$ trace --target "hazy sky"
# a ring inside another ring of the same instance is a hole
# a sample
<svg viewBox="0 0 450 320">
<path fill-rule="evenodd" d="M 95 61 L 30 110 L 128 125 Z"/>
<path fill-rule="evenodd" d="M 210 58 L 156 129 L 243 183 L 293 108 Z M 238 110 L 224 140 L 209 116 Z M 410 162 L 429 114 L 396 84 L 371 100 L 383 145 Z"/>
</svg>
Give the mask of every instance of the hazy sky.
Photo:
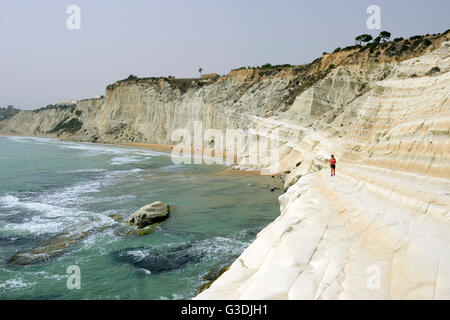
<svg viewBox="0 0 450 320">
<path fill-rule="evenodd" d="M 322 52 L 353 44 L 355 36 L 362 33 L 378 34 L 380 30 L 367 30 L 367 6 L 374 4 L 381 8 L 381 28 L 391 32 L 393 37 L 442 32 L 450 27 L 450 0 L 401 0 L 389 1 L 341 0 L 302 1 L 276 0 L 176 0 L 153 1 L 135 0 L 122 1 L 116 0 L 1 0 L 0 8 L 0 106 L 12 105 L 28 109 L 39 107 L 65 99 L 76 99 L 92 97 L 104 94 L 106 85 L 134 74 L 138 76 L 157 76 L 196 77 L 200 66 L 207 72 L 225 74 L 236 67 L 259 65 L 269 62 L 273 64 L 302 64 L 321 56 Z M 69 30 L 65 24 L 69 16 L 66 12 L 67 7 L 72 4 L 81 7 L 81 30 Z"/>
</svg>

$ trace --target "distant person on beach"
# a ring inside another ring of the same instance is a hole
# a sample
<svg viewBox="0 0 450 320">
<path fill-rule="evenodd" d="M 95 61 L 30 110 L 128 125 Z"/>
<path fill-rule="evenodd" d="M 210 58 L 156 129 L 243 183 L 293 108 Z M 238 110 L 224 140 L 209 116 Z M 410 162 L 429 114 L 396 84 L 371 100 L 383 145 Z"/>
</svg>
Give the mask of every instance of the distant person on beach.
<svg viewBox="0 0 450 320">
<path fill-rule="evenodd" d="M 334 157 L 334 155 L 331 155 L 330 163 L 331 171 L 331 176 L 335 176 L 335 172 L 336 160 Z"/>
</svg>

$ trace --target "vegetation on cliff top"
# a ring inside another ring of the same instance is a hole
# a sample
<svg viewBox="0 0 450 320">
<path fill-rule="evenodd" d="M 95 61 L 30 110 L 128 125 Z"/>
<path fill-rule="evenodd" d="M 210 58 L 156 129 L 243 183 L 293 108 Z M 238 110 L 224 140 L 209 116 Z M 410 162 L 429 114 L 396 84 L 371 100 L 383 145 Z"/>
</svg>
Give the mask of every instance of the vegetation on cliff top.
<svg viewBox="0 0 450 320">
<path fill-rule="evenodd" d="M 422 51 L 432 44 L 435 39 L 450 32 L 450 28 L 444 32 L 439 34 L 416 35 L 406 39 L 400 37 L 396 38 L 392 41 L 388 41 L 391 37 L 391 33 L 387 31 L 381 31 L 379 35 L 375 38 L 368 34 L 362 34 L 355 37 L 356 44 L 347 46 L 343 48 L 337 47 L 332 53 L 342 52 L 357 49 L 361 52 L 368 50 L 370 54 L 375 53 L 380 49 L 387 49 L 386 54 L 391 57 L 395 56 L 399 58 L 403 55 L 414 52 L 414 50 Z M 289 64 L 273 65 L 267 63 L 260 66 L 244 66 L 232 70 L 240 70 L 251 69 L 266 70 L 279 71 L 286 68 L 295 68 L 299 66 L 293 66 Z M 312 62 L 312 64 L 320 62 L 323 57 L 319 57 Z M 323 56 L 331 54 L 327 52 L 323 52 Z M 379 52 L 375 55 L 378 56 Z"/>
<path fill-rule="evenodd" d="M 45 107 L 33 110 L 33 112 L 37 112 L 35 113 L 45 110 L 49 110 L 54 109 L 58 111 L 69 110 L 71 111 L 69 112 L 74 112 L 75 108 L 76 108 L 76 104 L 53 104 L 55 105 L 50 104 Z"/>
<path fill-rule="evenodd" d="M 7 119 L 12 117 L 20 111 L 19 109 L 14 108 L 14 106 L 10 105 L 6 108 L 0 108 L 0 121 L 3 120 Z"/>
<path fill-rule="evenodd" d="M 267 63 L 260 66 L 249 66 L 245 67 L 245 66 L 232 70 L 237 70 L 254 69 L 271 70 L 278 69 L 280 70 L 284 68 L 292 67 L 292 65 L 291 64 L 273 65 L 269 64 L 271 63 Z"/>
<path fill-rule="evenodd" d="M 159 84 L 162 82 L 167 82 L 172 89 L 178 89 L 182 94 L 193 88 L 198 88 L 208 84 L 214 83 L 218 78 L 209 78 L 205 79 L 201 78 L 176 78 L 172 76 L 162 77 L 146 77 L 140 78 L 132 74 L 127 77 L 127 78 L 120 80 L 113 84 L 107 85 L 107 90 L 112 90 L 118 86 L 123 83 L 146 84 Z"/>
</svg>

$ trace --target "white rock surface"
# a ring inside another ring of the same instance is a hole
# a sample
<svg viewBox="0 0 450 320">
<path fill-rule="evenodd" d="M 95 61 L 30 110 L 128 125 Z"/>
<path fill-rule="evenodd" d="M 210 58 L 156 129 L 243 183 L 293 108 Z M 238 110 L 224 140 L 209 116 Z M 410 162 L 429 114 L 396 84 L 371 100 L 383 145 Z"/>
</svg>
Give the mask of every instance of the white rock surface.
<svg viewBox="0 0 450 320">
<path fill-rule="evenodd" d="M 393 176 L 389 170 L 341 163 L 337 167 L 337 177 L 330 177 L 327 169 L 305 176 L 290 188 L 287 193 L 280 197 L 281 216 L 257 235 L 257 239 L 210 288 L 200 294 L 196 299 L 448 299 L 450 294 L 449 213 L 450 208 L 449 181 L 444 179 L 424 179 L 425 177 L 397 174 Z M 434 213 L 420 211 L 421 203 L 426 204 L 433 201 L 441 205 L 442 210 Z M 417 182 L 420 187 L 412 188 Z M 415 198 L 408 197 L 416 192 Z"/>
</svg>

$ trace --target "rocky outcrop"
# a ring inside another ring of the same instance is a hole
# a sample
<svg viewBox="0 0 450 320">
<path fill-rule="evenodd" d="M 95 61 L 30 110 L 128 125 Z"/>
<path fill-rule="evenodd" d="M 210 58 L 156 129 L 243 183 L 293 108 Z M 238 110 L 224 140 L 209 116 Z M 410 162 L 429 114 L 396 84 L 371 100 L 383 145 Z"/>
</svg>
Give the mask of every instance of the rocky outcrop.
<svg viewBox="0 0 450 320">
<path fill-rule="evenodd" d="M 125 222 L 129 224 L 140 228 L 144 228 L 152 224 L 163 221 L 169 217 L 169 209 L 165 204 L 160 201 L 157 201 L 145 206 L 140 209 L 131 215 Z"/>
<path fill-rule="evenodd" d="M 97 232 L 102 232 L 112 226 L 111 224 L 107 224 L 100 227 L 93 227 L 88 223 L 83 225 L 81 229 L 70 231 L 64 233 L 50 238 L 32 249 L 21 251 L 9 258 L 7 264 L 13 266 L 25 266 L 45 263 L 68 252 L 76 243 Z"/>
<path fill-rule="evenodd" d="M 261 155 L 255 162 L 249 151 L 259 143 L 247 137 L 243 142 L 244 150 L 233 167 L 240 169 L 263 169 L 283 177 L 286 193 L 280 197 L 281 215 L 258 235 L 256 240 L 210 287 L 199 294 L 198 299 L 362 299 L 450 299 L 450 215 L 450 101 L 450 40 L 447 32 L 439 35 L 350 49 L 327 55 L 306 66 L 241 69 L 207 83 L 176 81 L 172 79 L 139 79 L 118 82 L 108 87 L 104 98 L 79 101 L 74 109 L 50 109 L 37 112 L 21 112 L 6 121 L 0 121 L 0 133 L 7 134 L 50 136 L 79 141 L 108 142 L 140 142 L 174 144 L 170 136 L 175 129 L 181 128 L 193 131 L 194 123 L 199 120 L 205 129 L 252 129 L 256 137 L 269 141 L 267 145 L 257 145 Z M 337 156 L 336 177 L 329 177 L 328 160 L 331 153 Z M 261 151 L 268 151 L 276 144 L 280 152 L 275 159 Z M 206 147 L 215 142 L 204 138 L 203 143 Z"/>
</svg>

